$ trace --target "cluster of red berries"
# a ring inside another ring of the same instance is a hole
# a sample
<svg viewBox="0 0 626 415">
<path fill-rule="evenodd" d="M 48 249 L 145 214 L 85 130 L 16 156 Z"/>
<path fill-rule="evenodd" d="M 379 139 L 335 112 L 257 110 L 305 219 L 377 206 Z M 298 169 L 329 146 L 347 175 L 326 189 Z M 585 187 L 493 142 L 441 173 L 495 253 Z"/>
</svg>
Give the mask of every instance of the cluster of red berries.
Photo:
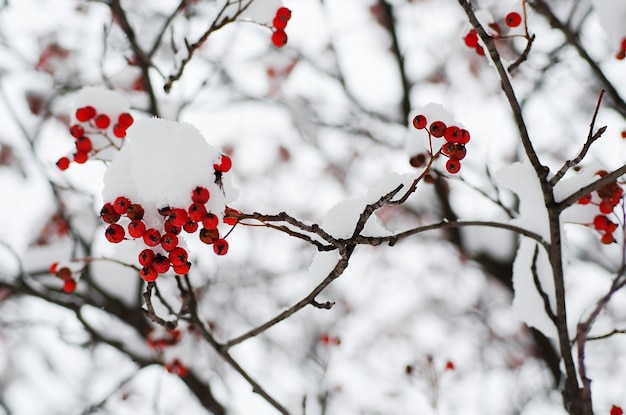
<svg viewBox="0 0 626 415">
<path fill-rule="evenodd" d="M 273 25 L 273 31 L 271 39 L 273 45 L 279 48 L 284 47 L 288 39 L 286 34 L 285 29 L 291 17 L 291 12 L 288 8 L 284 7 L 280 7 L 277 11 L 272 23 Z"/>
<path fill-rule="evenodd" d="M 55 262 L 49 266 L 49 272 L 57 277 L 63 281 L 63 291 L 68 294 L 74 292 L 77 286 L 77 282 L 74 276 L 75 273 L 68 267 L 64 266 L 59 268 L 59 262 Z"/>
<path fill-rule="evenodd" d="M 178 344 L 180 342 L 182 334 L 180 330 L 175 329 L 165 331 L 164 335 L 158 337 L 151 332 L 148 336 L 147 341 L 148 347 L 153 350 L 157 351 L 161 351 L 168 347 Z"/>
<path fill-rule="evenodd" d="M 479 43 L 479 38 L 477 33 L 475 29 L 471 29 L 464 37 L 464 42 L 467 47 L 475 50 L 476 54 L 480 56 L 485 56 L 485 52 L 483 47 Z M 522 22 L 522 17 L 519 13 L 515 12 L 511 12 L 506 15 L 504 19 L 504 23 L 507 27 L 511 28 L 515 28 L 519 26 Z M 489 28 L 493 31 L 495 37 L 500 37 L 502 34 L 502 29 L 499 24 L 494 22 L 489 24 Z"/>
<path fill-rule="evenodd" d="M 616 58 L 619 60 L 624 60 L 626 57 L 626 37 L 622 39 L 620 44 L 620 48 L 616 55 Z"/>
<path fill-rule="evenodd" d="M 80 164 L 85 163 L 90 157 L 96 154 L 108 145 L 115 145 L 108 135 L 108 130 L 111 126 L 113 136 L 119 139 L 123 139 L 126 135 L 126 130 L 133 124 L 134 120 L 131 114 L 125 112 L 118 115 L 115 123 L 112 124 L 112 120 L 110 116 L 104 113 L 98 113 L 96 109 L 92 106 L 86 106 L 77 109 L 75 114 L 76 120 L 79 122 L 69 127 L 69 132 L 76 139 L 75 143 L 76 151 L 73 155 L 73 161 Z M 55 163 L 60 170 L 66 170 L 69 166 L 71 162 L 70 157 L 62 157 Z M 93 136 L 104 136 L 108 141 L 101 147 L 97 147 L 92 140 Z"/>
<path fill-rule="evenodd" d="M 442 121 L 438 120 L 433 122 L 428 125 L 428 121 L 425 115 L 419 114 L 413 118 L 413 127 L 419 130 L 426 130 L 429 136 L 429 141 L 433 137 L 438 138 L 443 137 L 446 141 L 438 152 L 449 158 L 446 164 L 446 170 L 451 174 L 457 174 L 461 167 L 461 161 L 465 158 L 467 150 L 465 146 L 470 140 L 470 133 L 466 130 L 454 125 L 448 126 Z M 425 161 L 425 155 L 421 154 L 411 158 L 410 163 L 415 167 L 420 167 Z"/>
<path fill-rule="evenodd" d="M 206 204 L 211 197 L 208 188 L 198 186 L 191 193 L 191 203 L 188 208 L 164 207 L 157 210 L 163 221 L 162 228 L 148 227 L 143 220 L 145 212 L 143 207 L 124 196 L 117 197 L 114 202 L 106 202 L 100 212 L 101 219 L 110 225 L 105 229 L 105 238 L 112 243 L 120 243 L 125 239 L 126 230 L 131 238 L 140 239 L 148 247 L 139 253 L 138 261 L 141 266 L 140 275 L 146 282 L 152 282 L 161 274 L 168 272 L 171 268 L 176 274 L 183 275 L 189 271 L 191 264 L 188 259 L 188 252 L 179 245 L 178 235 L 183 231 L 190 234 L 194 233 L 202 226 L 199 232 L 199 238 L 202 242 L 212 245 L 214 252 L 218 255 L 225 255 L 228 250 L 228 242 L 221 236 L 218 228 L 219 220 L 217 214 L 207 211 Z M 225 208 L 223 222 L 232 225 L 236 224 L 240 213 L 234 209 Z M 216 172 L 223 173 L 227 172 L 231 166 L 231 162 L 228 156 L 223 155 L 219 164 L 214 165 Z M 125 228 L 118 223 L 124 215 L 129 221 Z"/>
<path fill-rule="evenodd" d="M 175 374 L 179 376 L 185 378 L 188 374 L 188 368 L 177 358 L 176 357 L 173 361 L 166 364 L 165 367 L 168 373 Z"/>
<path fill-rule="evenodd" d="M 595 216 L 592 224 L 595 229 L 602 234 L 601 241 L 604 244 L 610 244 L 616 242 L 613 233 L 617 230 L 618 224 L 610 220 L 608 216 L 620 202 L 623 196 L 624 192 L 621 186 L 616 182 L 612 182 L 595 191 L 596 197 L 592 194 L 588 194 L 579 199 L 578 203 L 582 205 L 593 204 L 597 206 L 600 213 Z M 607 173 L 604 169 L 595 174 L 603 178 Z"/>
</svg>

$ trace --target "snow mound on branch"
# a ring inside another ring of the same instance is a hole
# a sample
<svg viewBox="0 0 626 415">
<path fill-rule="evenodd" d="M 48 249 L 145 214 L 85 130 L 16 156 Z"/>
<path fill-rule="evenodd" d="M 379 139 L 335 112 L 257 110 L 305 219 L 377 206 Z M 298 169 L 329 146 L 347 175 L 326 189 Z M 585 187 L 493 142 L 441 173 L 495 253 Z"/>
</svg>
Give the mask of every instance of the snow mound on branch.
<svg viewBox="0 0 626 415">
<path fill-rule="evenodd" d="M 391 173 L 375 186 L 364 196 L 342 201 L 331 208 L 325 215 L 322 222 L 322 228 L 331 235 L 337 238 L 351 238 L 362 214 L 368 205 L 375 203 L 384 196 L 402 186 L 402 187 L 390 200 L 397 200 L 408 190 L 411 184 L 418 176 L 418 174 L 406 174 L 402 175 L 395 173 Z M 371 236 L 388 236 L 392 234 L 389 230 L 385 229 L 374 212 L 368 219 L 360 235 Z"/>
<path fill-rule="evenodd" d="M 223 190 L 216 182 L 213 165 L 221 156 L 220 151 L 208 144 L 197 129 L 189 124 L 154 118 L 136 121 L 128 131 L 125 144 L 111 164 L 104 177 L 103 198 L 105 202 L 112 202 L 119 196 L 126 196 L 134 203 L 140 203 L 146 211 L 146 222 L 157 221 L 157 209 L 163 207 L 178 207 L 187 208 L 191 203 L 191 192 L 198 186 L 207 187 L 211 196 L 206 206 L 209 212 L 222 213 L 227 203 L 236 197 L 236 192 L 232 188 L 227 174 L 221 176 Z"/>
<path fill-rule="evenodd" d="M 548 337 L 555 338 L 557 334 L 555 326 L 546 312 L 542 294 L 547 296 L 554 312 L 555 292 L 552 270 L 546 250 L 533 239 L 522 236 L 516 257 L 513 266 L 513 287 L 514 291 L 513 306 L 513 312 L 516 318 L 526 324 L 539 330 Z M 496 179 L 499 184 L 509 189 L 518 195 L 520 203 L 519 217 L 512 219 L 509 223 L 540 235 L 544 240 L 549 241 L 549 220 L 543 197 L 541 186 L 536 174 L 529 162 L 509 165 L 496 173 Z M 537 277 L 541 291 L 534 282 Z M 533 264 L 536 269 L 536 275 L 532 274 Z M 535 252 L 537 248 L 537 256 L 535 261 Z"/>
</svg>

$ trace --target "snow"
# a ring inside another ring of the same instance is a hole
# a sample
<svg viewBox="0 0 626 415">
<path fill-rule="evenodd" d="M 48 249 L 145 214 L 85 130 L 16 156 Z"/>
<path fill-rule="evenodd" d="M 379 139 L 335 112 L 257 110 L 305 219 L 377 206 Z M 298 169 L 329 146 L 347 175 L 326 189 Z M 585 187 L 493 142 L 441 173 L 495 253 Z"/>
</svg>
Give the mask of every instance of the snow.
<svg viewBox="0 0 626 415">
<path fill-rule="evenodd" d="M 537 245 L 536 241 L 526 237 L 521 237 L 520 245 L 513 266 L 513 286 L 514 290 L 513 311 L 516 318 L 532 327 L 536 328 L 551 338 L 556 336 L 556 328 L 545 312 L 544 302 L 535 284 L 532 270 L 533 260 L 536 247 L 538 246 L 538 253 L 536 264 L 537 275 L 542 291 L 550 298 L 550 303 L 554 306 L 554 283 L 552 277 L 551 266 L 544 248 Z M 509 223 L 536 233 L 546 241 L 550 240 L 548 217 L 539 180 L 532 166 L 528 161 L 522 163 L 515 163 L 496 172 L 495 177 L 498 183 L 516 193 L 520 201 L 519 216 L 509 221 Z"/>
<path fill-rule="evenodd" d="M 111 164 L 104 177 L 103 198 L 105 202 L 112 202 L 119 196 L 125 196 L 135 203 L 140 203 L 146 211 L 146 221 L 151 225 L 159 221 L 158 208 L 167 207 L 178 207 L 187 208 L 191 203 L 191 192 L 198 186 L 206 187 L 211 195 L 206 209 L 217 214 L 224 211 L 226 200 L 232 200 L 232 196 L 226 197 L 223 190 L 215 182 L 213 164 L 219 160 L 220 152 L 206 142 L 198 130 L 189 124 L 153 118 L 136 121 L 128 131 L 125 145 Z M 226 173 L 222 177 L 225 189 L 232 189 Z"/>
<path fill-rule="evenodd" d="M 246 9 L 238 15 L 238 20 L 250 20 L 262 24 L 271 25 L 273 19 L 276 13 L 276 10 L 282 6 L 281 0 L 241 0 L 237 1 L 227 0 L 221 0 L 217 5 L 217 10 L 221 10 L 228 1 L 229 4 L 224 11 L 223 16 L 233 17 L 236 16 L 240 9 L 246 7 Z"/>
</svg>

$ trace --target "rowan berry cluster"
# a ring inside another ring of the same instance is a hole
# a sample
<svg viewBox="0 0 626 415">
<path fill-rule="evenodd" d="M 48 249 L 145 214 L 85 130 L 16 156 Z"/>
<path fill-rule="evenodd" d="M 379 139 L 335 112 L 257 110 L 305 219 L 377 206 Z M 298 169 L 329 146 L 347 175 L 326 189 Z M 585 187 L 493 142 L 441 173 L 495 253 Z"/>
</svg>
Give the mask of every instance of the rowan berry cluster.
<svg viewBox="0 0 626 415">
<path fill-rule="evenodd" d="M 620 48 L 616 55 L 616 58 L 619 60 L 624 60 L 626 57 L 626 37 L 622 39 L 620 44 Z"/>
<path fill-rule="evenodd" d="M 476 54 L 480 56 L 485 56 L 484 48 L 479 43 L 479 39 L 478 34 L 475 29 L 471 29 L 464 37 L 464 42 L 467 47 L 475 50 Z M 516 12 L 510 12 L 505 17 L 503 23 L 509 28 L 517 28 L 522 22 L 522 16 Z M 494 38 L 498 38 L 502 36 L 503 32 L 501 25 L 496 22 L 492 22 L 488 26 Z"/>
<path fill-rule="evenodd" d="M 604 244 L 610 244 L 616 242 L 613 233 L 618 229 L 618 224 L 610 220 L 608 216 L 613 213 L 614 209 L 620 202 L 623 196 L 623 189 L 616 181 L 608 184 L 599 189 L 593 194 L 588 194 L 579 199 L 578 203 L 582 205 L 592 204 L 598 207 L 600 214 L 596 215 L 591 225 L 601 234 L 601 242 Z M 603 178 L 608 173 L 602 169 L 595 174 Z"/>
<path fill-rule="evenodd" d="M 75 272 L 70 269 L 69 267 L 65 266 L 59 267 L 59 262 L 55 262 L 49 266 L 49 270 L 50 274 L 54 275 L 63 281 L 63 291 L 68 294 L 74 292 L 77 286 L 77 280 L 74 278 Z"/>
<path fill-rule="evenodd" d="M 291 12 L 288 8 L 284 7 L 280 7 L 277 11 L 272 23 L 273 27 L 273 31 L 271 39 L 273 45 L 279 48 L 284 47 L 288 39 L 286 34 L 285 29 L 291 17 Z"/>
<path fill-rule="evenodd" d="M 83 164 L 90 158 L 105 148 L 112 146 L 118 148 L 120 147 L 110 135 L 118 139 L 123 139 L 126 135 L 126 130 L 133 124 L 134 120 L 131 114 L 125 112 L 113 117 L 104 113 L 100 113 L 92 106 L 86 106 L 77 109 L 75 115 L 77 123 L 70 126 L 69 129 L 70 134 L 75 138 L 75 145 L 76 149 L 71 160 L 66 156 L 60 158 L 56 163 L 57 167 L 61 170 L 66 170 L 69 166 L 72 160 L 77 163 Z"/>
<path fill-rule="evenodd" d="M 163 335 L 158 337 L 152 333 L 149 334 L 147 339 L 148 347 L 153 350 L 160 353 L 165 349 L 180 343 L 182 334 L 180 330 L 176 329 L 171 330 L 167 330 Z M 187 376 L 188 372 L 188 369 L 177 357 L 171 361 L 165 364 L 165 368 L 169 374 L 170 373 L 183 377 Z"/>
<path fill-rule="evenodd" d="M 179 236 L 182 231 L 192 234 L 199 230 L 199 239 L 206 244 L 213 245 L 214 252 L 218 255 L 225 255 L 228 250 L 228 242 L 221 236 L 218 227 L 220 219 L 215 213 L 208 211 L 206 205 L 210 198 L 209 189 L 199 186 L 191 191 L 190 204 L 187 208 L 166 206 L 158 209 L 158 226 L 151 226 L 144 220 L 145 210 L 141 204 L 133 202 L 125 196 L 119 196 L 112 202 L 105 203 L 100 212 L 100 217 L 108 226 L 105 231 L 105 238 L 112 243 L 121 243 L 127 235 L 142 242 L 148 247 L 139 253 L 138 261 L 141 266 L 140 275 L 146 282 L 155 281 L 158 276 L 172 269 L 174 273 L 181 275 L 186 274 L 191 266 L 187 251 L 179 245 Z M 214 164 L 215 174 L 217 178 L 231 169 L 232 163 L 228 156 L 222 155 L 219 163 Z M 223 222 L 232 225 L 236 224 L 240 213 L 233 209 L 227 207 L 223 214 Z M 124 216 L 126 225 L 118 223 Z"/>
<path fill-rule="evenodd" d="M 465 146 L 470 140 L 470 133 L 466 130 L 454 125 L 447 126 L 443 121 L 438 120 L 434 121 L 429 125 L 426 116 L 422 114 L 417 114 L 413 120 L 413 127 L 419 130 L 425 130 L 428 134 L 429 140 L 432 144 L 432 138 L 444 138 L 446 142 L 441 147 L 434 157 L 440 154 L 442 154 L 448 158 L 446 165 L 446 170 L 451 174 L 457 174 L 461 167 L 461 162 L 465 157 L 467 152 Z M 419 167 L 424 164 L 427 156 L 420 154 L 411 158 L 410 162 L 412 166 Z"/>
</svg>

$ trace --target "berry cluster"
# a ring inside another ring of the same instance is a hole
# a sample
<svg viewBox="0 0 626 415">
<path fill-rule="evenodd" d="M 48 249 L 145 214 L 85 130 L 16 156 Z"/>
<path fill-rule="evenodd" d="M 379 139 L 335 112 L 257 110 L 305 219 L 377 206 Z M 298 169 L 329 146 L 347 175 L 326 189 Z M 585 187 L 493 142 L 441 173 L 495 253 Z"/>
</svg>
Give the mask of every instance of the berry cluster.
<svg viewBox="0 0 626 415">
<path fill-rule="evenodd" d="M 177 344 L 180 342 L 182 334 L 180 330 L 176 329 L 165 331 L 163 336 L 158 337 L 152 332 L 148 335 L 147 342 L 149 348 L 158 352 L 162 351 L 166 348 Z"/>
<path fill-rule="evenodd" d="M 151 333 L 149 335 L 147 341 L 149 348 L 159 353 L 162 353 L 164 349 L 180 343 L 181 339 L 181 331 L 177 329 L 167 330 L 162 337 L 157 337 Z M 188 372 L 188 368 L 177 358 L 173 360 L 165 364 L 165 368 L 169 374 L 170 373 L 183 377 L 187 376 Z"/>
<path fill-rule="evenodd" d="M 485 56 L 484 48 L 479 43 L 479 38 L 475 29 L 471 29 L 464 37 L 464 42 L 467 47 L 475 50 L 476 54 L 480 56 Z M 522 16 L 516 12 L 509 12 L 504 19 L 504 24 L 509 28 L 517 28 L 522 22 Z M 502 36 L 502 30 L 501 25 L 496 22 L 492 22 L 488 26 L 491 31 L 494 38 L 498 38 Z"/>
<path fill-rule="evenodd" d="M 610 220 L 608 216 L 612 213 L 614 209 L 620 202 L 624 194 L 623 190 L 617 182 L 612 182 L 595 191 L 595 196 L 592 194 L 588 194 L 579 199 L 578 203 L 582 205 L 592 204 L 597 206 L 600 214 L 596 215 L 591 225 L 602 234 L 601 241 L 604 244 L 610 244 L 616 242 L 613 233 L 618 229 L 618 224 Z M 608 173 L 602 169 L 595 174 L 603 178 Z"/>
<path fill-rule="evenodd" d="M 425 115 L 419 114 L 414 117 L 413 122 L 414 129 L 425 130 L 428 134 L 430 143 L 432 143 L 432 137 L 439 138 L 443 137 L 446 141 L 435 155 L 442 154 L 448 158 L 446 165 L 446 170 L 451 174 L 457 174 L 461 167 L 461 161 L 466 157 L 466 150 L 465 146 L 470 140 L 470 133 L 466 130 L 454 125 L 448 126 L 442 121 L 438 120 L 434 121 L 428 125 L 428 121 Z M 426 158 L 424 154 L 413 157 L 410 161 L 411 165 L 418 167 L 424 163 Z"/>
<path fill-rule="evenodd" d="M 59 262 L 55 262 L 49 266 L 49 272 L 57 277 L 63 281 L 63 291 L 68 294 L 74 292 L 77 286 L 77 280 L 74 278 L 75 272 L 70 269 L 69 267 L 65 266 L 59 267 Z"/>
<path fill-rule="evenodd" d="M 626 37 L 622 39 L 620 44 L 620 48 L 616 55 L 616 58 L 619 60 L 624 60 L 626 57 Z"/>
<path fill-rule="evenodd" d="M 291 12 L 288 8 L 284 7 L 280 7 L 277 11 L 272 23 L 273 25 L 273 31 L 272 35 L 271 40 L 274 46 L 280 48 L 286 45 L 288 39 L 286 34 L 285 29 L 291 17 Z"/>
<path fill-rule="evenodd" d="M 75 144 L 76 150 L 73 156 L 73 161 L 80 164 L 84 163 L 92 156 L 107 147 L 113 146 L 119 148 L 109 134 L 109 131 L 115 137 L 122 140 L 126 135 L 126 130 L 133 124 L 134 120 L 131 114 L 125 112 L 120 114 L 113 118 L 116 122 L 112 122 L 112 117 L 104 113 L 98 113 L 96 109 L 92 106 L 86 106 L 77 109 L 75 115 L 77 122 L 69 127 L 69 133 L 76 139 Z M 63 156 L 55 163 L 60 170 L 66 170 L 69 166 L 71 162 L 69 157 Z M 102 136 L 105 140 L 100 140 L 95 144 L 93 138 Z"/>
<path fill-rule="evenodd" d="M 220 220 L 217 215 L 207 210 L 206 205 L 210 198 L 209 190 L 201 185 L 192 190 L 188 208 L 174 207 L 164 207 L 157 210 L 161 219 L 158 226 L 149 227 L 144 218 L 145 211 L 141 204 L 133 202 L 125 196 L 119 196 L 112 202 L 105 203 L 100 212 L 101 219 L 109 225 L 105 232 L 106 239 L 112 243 L 121 243 L 125 238 L 127 233 L 131 238 L 140 240 L 148 247 L 141 251 L 137 259 L 141 266 L 140 275 L 146 282 L 154 282 L 159 275 L 168 272 L 171 268 L 176 274 L 183 275 L 189 271 L 191 264 L 188 259 L 188 252 L 180 246 L 178 236 L 182 231 L 191 234 L 199 230 L 199 239 L 206 244 L 213 245 L 214 252 L 218 255 L 225 255 L 228 250 L 228 243 L 220 234 L 218 227 Z M 219 163 L 214 164 L 216 178 L 230 170 L 232 163 L 228 156 L 222 155 Z M 227 207 L 224 213 L 223 223 L 236 225 L 240 212 Z M 118 223 L 123 217 L 127 218 L 126 228 Z"/>
</svg>

